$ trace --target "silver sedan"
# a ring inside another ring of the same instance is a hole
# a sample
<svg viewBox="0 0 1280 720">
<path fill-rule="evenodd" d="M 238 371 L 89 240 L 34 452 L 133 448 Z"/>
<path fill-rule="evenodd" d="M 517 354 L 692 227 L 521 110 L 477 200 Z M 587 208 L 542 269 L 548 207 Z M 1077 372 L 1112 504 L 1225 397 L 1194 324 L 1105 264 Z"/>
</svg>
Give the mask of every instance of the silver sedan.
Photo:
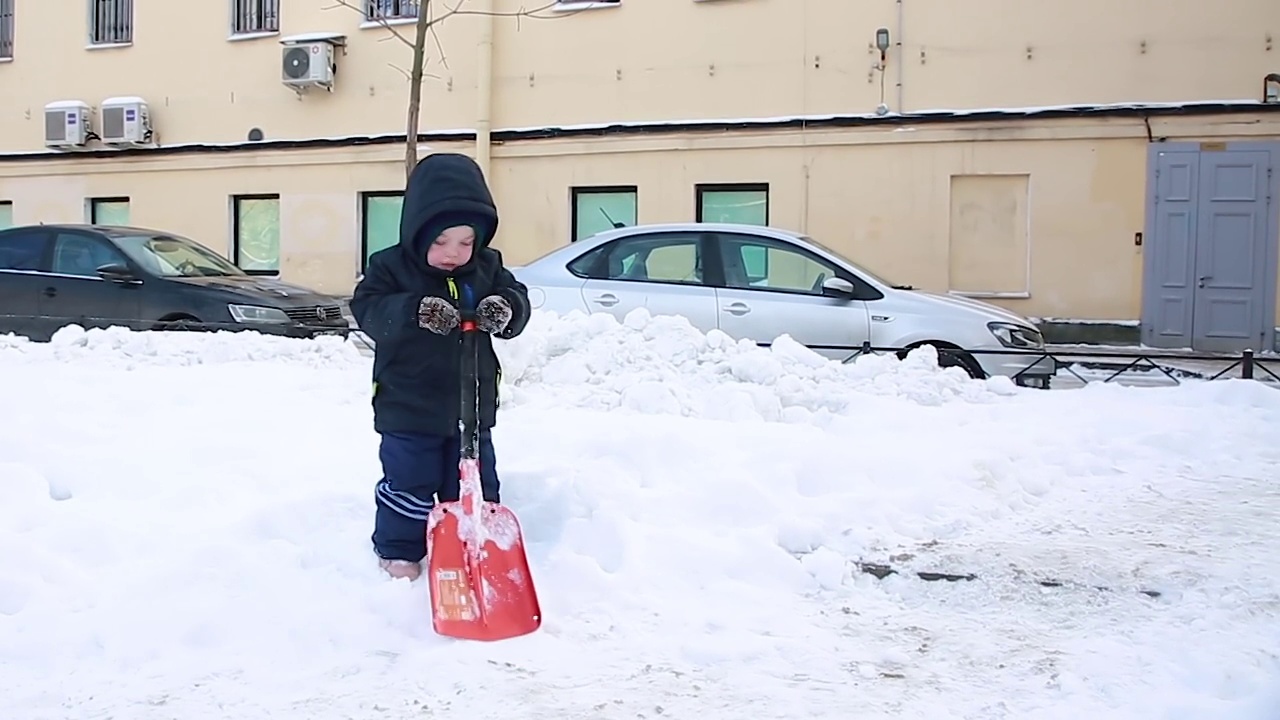
<svg viewBox="0 0 1280 720">
<path fill-rule="evenodd" d="M 611 314 L 620 320 L 633 309 L 645 308 L 653 315 L 681 315 L 704 333 L 716 328 L 732 337 L 766 344 L 785 334 L 828 358 L 848 360 L 866 344 L 878 348 L 912 348 L 930 344 L 940 349 L 940 364 L 960 366 L 976 379 L 999 374 L 1016 378 L 1021 384 L 1045 387 L 1057 368 L 1054 360 L 1025 352 L 1044 349 L 1043 336 L 1031 321 L 1000 307 L 967 298 L 925 292 L 887 282 L 803 234 L 755 225 L 681 223 L 640 225 L 608 230 L 555 250 L 511 271 L 529 287 L 532 307 L 564 315 L 574 311 Z M 1023 355 L 1000 353 L 1013 348 Z"/>
</svg>

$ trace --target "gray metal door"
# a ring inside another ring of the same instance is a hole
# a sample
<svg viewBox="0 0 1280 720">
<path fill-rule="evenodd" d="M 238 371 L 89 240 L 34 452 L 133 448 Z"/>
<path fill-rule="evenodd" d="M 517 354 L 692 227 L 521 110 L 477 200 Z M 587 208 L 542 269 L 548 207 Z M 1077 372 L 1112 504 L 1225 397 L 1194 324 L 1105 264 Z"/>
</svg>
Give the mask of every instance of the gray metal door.
<svg viewBox="0 0 1280 720">
<path fill-rule="evenodd" d="M 1197 195 L 1199 167 L 1199 150 L 1178 152 L 1161 151 L 1156 155 L 1153 201 L 1148 208 L 1149 227 L 1144 262 L 1142 340 L 1150 347 L 1191 347 L 1194 298 L 1194 277 Z"/>
<path fill-rule="evenodd" d="M 1176 347 L 1215 352 L 1236 352 L 1245 348 L 1264 349 L 1273 318 L 1270 304 L 1274 302 L 1271 246 L 1275 243 L 1270 184 L 1272 153 L 1264 149 L 1236 149 L 1201 151 L 1197 145 L 1156 150 L 1152 195 L 1148 209 L 1148 241 L 1144 259 L 1142 342 L 1153 347 Z"/>
<path fill-rule="evenodd" d="M 1266 272 L 1269 186 L 1268 177 L 1269 153 L 1262 151 L 1227 151 L 1200 153 L 1200 184 L 1196 247 L 1196 283 L 1192 343 L 1193 349 L 1214 352 L 1233 352 L 1248 348 L 1261 349 L 1265 334 Z"/>
</svg>

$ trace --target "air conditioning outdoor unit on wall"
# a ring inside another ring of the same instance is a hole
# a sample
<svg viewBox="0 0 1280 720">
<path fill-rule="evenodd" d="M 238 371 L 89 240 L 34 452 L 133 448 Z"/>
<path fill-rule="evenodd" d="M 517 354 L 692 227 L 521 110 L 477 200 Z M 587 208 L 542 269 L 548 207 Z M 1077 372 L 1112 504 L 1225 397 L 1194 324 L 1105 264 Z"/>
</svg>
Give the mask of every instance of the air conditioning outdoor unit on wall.
<svg viewBox="0 0 1280 720">
<path fill-rule="evenodd" d="M 151 125 L 148 104 L 140 97 L 115 97 L 103 100 L 100 105 L 100 133 L 102 143 L 115 146 L 135 146 L 150 143 L 153 135 Z"/>
<path fill-rule="evenodd" d="M 47 104 L 44 109 L 45 117 L 45 146 L 53 148 L 72 148 L 83 147 L 92 134 L 91 111 L 89 104 L 79 101 L 56 101 Z"/>
<path fill-rule="evenodd" d="M 284 84 L 299 92 L 310 87 L 317 87 L 332 91 L 336 68 L 334 60 L 335 54 L 335 47 L 332 41 L 325 39 L 292 42 L 284 45 L 281 54 L 281 79 Z"/>
</svg>

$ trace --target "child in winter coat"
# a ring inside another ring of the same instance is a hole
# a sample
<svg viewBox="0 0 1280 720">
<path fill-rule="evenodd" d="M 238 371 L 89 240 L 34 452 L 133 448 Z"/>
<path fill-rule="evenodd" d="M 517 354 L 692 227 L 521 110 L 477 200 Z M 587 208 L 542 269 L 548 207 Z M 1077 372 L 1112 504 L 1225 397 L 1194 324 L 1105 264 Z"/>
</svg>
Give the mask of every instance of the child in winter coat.
<svg viewBox="0 0 1280 720">
<path fill-rule="evenodd" d="M 373 409 L 375 430 L 379 433 L 382 476 L 375 489 L 376 512 L 372 542 L 382 568 L 393 577 L 417 579 L 426 553 L 426 520 L 435 503 L 457 500 L 460 492 L 458 474 L 460 443 L 459 420 L 461 400 L 459 310 L 463 298 L 474 298 L 478 328 L 479 413 L 481 482 L 485 501 L 500 502 L 491 430 L 495 422 L 500 368 L 490 337 L 513 339 L 522 332 L 531 315 L 527 289 L 504 266 L 500 253 L 489 246 L 498 226 L 498 211 L 480 168 L 466 155 L 439 152 L 423 159 L 412 172 L 405 189 L 398 244 L 373 254 L 349 304 L 360 328 L 375 341 Z"/>
</svg>

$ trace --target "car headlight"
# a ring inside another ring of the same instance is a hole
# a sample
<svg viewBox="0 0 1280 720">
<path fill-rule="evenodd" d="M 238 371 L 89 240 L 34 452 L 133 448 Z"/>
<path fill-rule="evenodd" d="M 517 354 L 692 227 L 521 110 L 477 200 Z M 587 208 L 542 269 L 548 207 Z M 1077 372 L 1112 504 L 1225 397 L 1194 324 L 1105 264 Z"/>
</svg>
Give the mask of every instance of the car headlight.
<svg viewBox="0 0 1280 720">
<path fill-rule="evenodd" d="M 285 312 L 277 308 L 249 305 L 228 304 L 228 310 L 235 321 L 245 323 L 289 323 L 290 319 Z"/>
<path fill-rule="evenodd" d="M 1044 345 L 1043 335 L 1038 331 L 1028 327 L 1011 323 L 999 322 L 988 323 L 989 330 L 1003 346 L 1011 348 L 1026 349 L 1042 349 Z"/>
</svg>

